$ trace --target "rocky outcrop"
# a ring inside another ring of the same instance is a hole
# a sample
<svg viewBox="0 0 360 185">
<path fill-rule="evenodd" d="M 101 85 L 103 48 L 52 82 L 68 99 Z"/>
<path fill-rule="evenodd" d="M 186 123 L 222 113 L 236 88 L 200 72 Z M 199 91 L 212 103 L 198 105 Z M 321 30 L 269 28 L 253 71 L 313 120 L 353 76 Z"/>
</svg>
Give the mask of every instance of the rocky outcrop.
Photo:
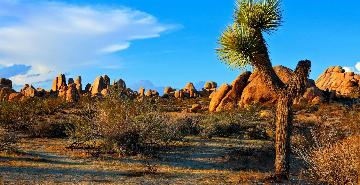
<svg viewBox="0 0 360 185">
<path fill-rule="evenodd" d="M 231 110 L 232 110 L 236 109 L 239 101 L 243 92 L 244 88 L 247 86 L 248 80 L 251 74 L 251 72 L 244 72 L 244 73 L 237 77 L 238 78 L 234 80 L 231 85 L 231 88 L 224 97 L 221 101 L 219 105 L 217 106 L 216 111 Z"/>
<path fill-rule="evenodd" d="M 333 91 L 335 92 L 337 96 L 342 96 L 354 98 L 359 98 L 360 96 L 360 75 L 353 72 L 345 72 L 345 71 L 342 67 L 338 66 L 334 66 L 327 69 L 326 69 L 324 73 L 320 75 L 316 82 L 316 86 L 320 89 L 326 91 Z"/>
<path fill-rule="evenodd" d="M 113 86 L 115 86 L 120 89 L 126 89 L 126 84 L 124 80 L 120 79 L 118 80 L 113 82 Z"/>
<path fill-rule="evenodd" d="M 75 83 L 71 83 L 67 86 L 66 93 L 65 97 L 67 102 L 75 102 L 79 100 L 80 99 L 80 95 L 77 88 Z"/>
<path fill-rule="evenodd" d="M 139 90 L 138 94 L 140 98 L 141 97 L 144 97 L 145 95 L 145 91 L 144 87 L 140 87 Z"/>
<path fill-rule="evenodd" d="M 185 97 L 184 92 L 183 90 L 178 90 L 174 92 L 174 97 L 180 99 L 184 98 Z"/>
<path fill-rule="evenodd" d="M 4 78 L 0 78 L 0 101 L 7 101 L 9 97 L 10 94 L 15 92 L 12 88 L 12 81 L 8 79 Z"/>
<path fill-rule="evenodd" d="M 56 92 L 57 91 L 62 87 L 60 86 L 66 86 L 66 78 L 64 74 L 59 74 L 53 81 L 52 87 L 52 91 Z"/>
<path fill-rule="evenodd" d="M 152 90 L 150 89 L 146 91 L 145 96 L 148 97 L 158 97 L 159 95 L 159 94 L 156 90 Z"/>
<path fill-rule="evenodd" d="M 169 96 L 174 96 L 175 91 L 176 90 L 171 87 L 165 87 L 164 90 L 163 95 L 166 96 L 166 95 Z"/>
<path fill-rule="evenodd" d="M 242 107 L 253 104 L 272 105 L 277 101 L 277 95 L 266 86 L 264 82 L 266 78 L 257 71 L 256 71 L 249 77 L 248 84 L 245 88 L 240 99 L 239 106 Z M 317 103 L 322 102 L 324 98 L 321 90 L 316 87 L 313 80 L 308 80 L 307 84 L 307 88 L 306 92 L 303 97 L 299 98 L 295 100 L 295 104 L 300 102 L 305 103 Z M 288 83 L 290 79 L 293 74 L 292 70 L 286 67 L 282 66 L 275 66 L 274 69 L 275 72 L 278 76 L 284 83 Z"/>
<path fill-rule="evenodd" d="M 190 82 L 188 83 L 187 83 L 185 87 L 182 89 L 184 93 L 185 97 L 192 98 L 194 98 L 198 96 L 197 90 L 195 88 L 194 84 Z"/>
<path fill-rule="evenodd" d="M 76 87 L 77 90 L 79 95 L 83 94 L 82 93 L 82 81 L 81 76 L 77 76 L 74 83 L 75 83 Z"/>
<path fill-rule="evenodd" d="M 214 92 L 210 95 L 211 99 L 209 110 L 210 111 L 234 110 L 237 107 L 245 107 L 252 104 L 273 105 L 277 100 L 277 95 L 268 88 L 264 83 L 265 77 L 258 72 L 256 70 L 254 73 L 246 72 L 239 76 L 230 86 L 226 84 L 221 86 L 218 90 Z M 315 104 L 320 103 L 324 101 L 324 97 L 322 91 L 316 87 L 313 80 L 308 80 L 306 92 L 302 97 L 295 99 L 294 104 L 306 103 L 310 103 Z M 274 70 L 279 77 L 284 83 L 288 83 L 292 76 L 294 72 L 290 69 L 282 66 L 275 66 Z"/>
<path fill-rule="evenodd" d="M 0 101 L 7 101 L 10 95 L 10 94 L 15 92 L 14 90 L 8 87 L 3 87 L 1 88 L 0 89 Z"/>
<path fill-rule="evenodd" d="M 91 88 L 91 94 L 92 96 L 96 96 L 101 95 L 101 91 L 104 89 L 108 88 L 109 85 L 108 84 L 110 80 L 105 74 L 104 76 L 100 76 L 96 78 Z"/>
<path fill-rule="evenodd" d="M 4 78 L 0 78 L 0 88 L 2 88 L 6 87 L 12 89 L 12 81 L 9 79 Z"/>
<path fill-rule="evenodd" d="M 231 88 L 232 87 L 227 84 L 222 84 L 224 85 L 221 85 L 219 89 L 215 91 L 211 99 L 209 107 L 209 111 L 211 112 L 216 111 L 216 109 L 228 92 L 229 92 Z"/>
<path fill-rule="evenodd" d="M 254 71 L 251 75 L 248 81 L 248 85 L 245 87 L 243 92 L 241 96 L 241 99 L 239 103 L 240 107 L 256 103 L 265 104 L 271 104 L 275 103 L 277 99 L 277 95 L 274 92 L 270 91 L 266 84 L 264 83 L 265 79 L 266 78 L 257 71 Z M 284 83 L 287 83 L 291 77 L 292 73 L 292 70 L 283 66 L 275 66 L 274 69 L 275 72 Z"/>
<path fill-rule="evenodd" d="M 67 90 L 67 86 L 61 86 L 59 90 L 58 91 L 58 97 L 64 99 L 66 99 Z"/>
<path fill-rule="evenodd" d="M 8 100 L 9 102 L 20 101 L 23 99 L 24 95 L 22 93 L 14 92 L 15 93 L 11 93 L 8 98 Z"/>
<path fill-rule="evenodd" d="M 26 97 L 36 97 L 38 95 L 38 91 L 31 85 L 27 84 L 25 84 L 23 88 L 20 91 L 21 95 L 22 94 Z"/>
</svg>

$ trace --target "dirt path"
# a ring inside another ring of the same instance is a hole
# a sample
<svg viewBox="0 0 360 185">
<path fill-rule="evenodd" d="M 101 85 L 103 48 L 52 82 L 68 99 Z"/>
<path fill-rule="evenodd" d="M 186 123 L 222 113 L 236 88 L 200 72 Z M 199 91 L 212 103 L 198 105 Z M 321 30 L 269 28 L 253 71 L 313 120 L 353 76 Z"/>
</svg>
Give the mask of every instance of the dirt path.
<svg viewBox="0 0 360 185">
<path fill-rule="evenodd" d="M 271 170 L 272 159 L 265 156 L 272 156 L 268 146 L 272 144 L 267 141 L 256 141 L 219 138 L 209 139 L 204 139 L 196 137 L 189 137 L 187 142 L 168 151 L 162 151 L 156 159 L 144 159 L 138 156 L 125 158 L 108 157 L 104 158 L 93 158 L 85 151 L 67 149 L 68 144 L 66 140 L 58 139 L 23 139 L 19 144 L 20 154 L 13 155 L 5 154 L 0 154 L 0 175 L 4 184 L 53 184 L 57 183 L 80 184 L 231 184 L 241 182 L 246 178 L 253 178 L 255 182 L 257 178 L 262 178 L 268 174 Z"/>
</svg>

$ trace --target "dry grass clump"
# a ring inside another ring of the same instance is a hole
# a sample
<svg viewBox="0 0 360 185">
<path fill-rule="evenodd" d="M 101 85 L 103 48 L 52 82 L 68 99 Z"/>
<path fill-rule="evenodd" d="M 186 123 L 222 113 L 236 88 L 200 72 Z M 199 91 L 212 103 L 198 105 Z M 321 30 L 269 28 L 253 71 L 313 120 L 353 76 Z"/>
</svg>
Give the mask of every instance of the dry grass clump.
<svg viewBox="0 0 360 185">
<path fill-rule="evenodd" d="M 90 148 L 98 154 L 105 153 L 116 153 L 128 155 L 134 155 L 139 153 L 146 154 L 152 154 L 160 147 L 165 146 L 170 142 L 179 139 L 179 132 L 173 125 L 168 123 L 171 119 L 168 115 L 160 113 L 156 110 L 156 106 L 150 102 L 146 101 L 140 102 L 125 98 L 107 98 L 100 101 L 86 103 L 73 115 L 72 122 L 75 127 L 69 130 L 69 134 L 73 142 L 72 146 Z"/>
<path fill-rule="evenodd" d="M 60 112 L 68 106 L 64 101 L 58 98 L 48 98 L 44 99 L 38 98 L 31 98 L 24 101 L 12 102 L 8 102 L 4 101 L 0 102 L 0 122 L 1 126 L 6 127 L 12 130 L 20 131 L 36 136 L 42 122 L 46 122 L 48 123 L 56 120 L 52 120 L 48 119 L 48 117 Z"/>
<path fill-rule="evenodd" d="M 231 111 L 227 111 L 215 113 L 208 114 L 200 121 L 199 126 L 200 134 L 204 136 L 211 137 L 229 137 L 234 136 L 239 138 L 248 139 L 269 139 L 269 135 L 267 134 L 267 130 L 270 129 L 272 120 L 266 121 L 262 119 L 258 116 L 259 111 L 259 107 L 251 107 L 246 109 Z"/>
<path fill-rule="evenodd" d="M 14 133 L 9 133 L 4 130 L 0 128 L 0 151 L 11 151 L 15 149 L 15 145 L 18 139 Z"/>
<path fill-rule="evenodd" d="M 360 108 L 356 106 L 351 107 L 339 105 L 322 105 L 315 114 L 319 117 L 319 123 L 313 123 L 309 133 L 304 135 L 295 137 L 297 141 L 294 150 L 306 165 L 305 177 L 313 183 L 326 184 L 357 184 L 360 172 L 360 158 L 359 160 L 360 152 Z"/>
</svg>

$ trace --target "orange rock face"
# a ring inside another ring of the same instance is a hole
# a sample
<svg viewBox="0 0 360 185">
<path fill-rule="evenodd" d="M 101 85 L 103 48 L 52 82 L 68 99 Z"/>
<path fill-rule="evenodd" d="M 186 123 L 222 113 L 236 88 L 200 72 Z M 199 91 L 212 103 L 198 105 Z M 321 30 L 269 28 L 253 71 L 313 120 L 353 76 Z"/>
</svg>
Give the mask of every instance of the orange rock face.
<svg viewBox="0 0 360 185">
<path fill-rule="evenodd" d="M 212 96 L 209 107 L 209 111 L 211 112 L 216 111 L 216 109 L 226 95 L 231 89 L 231 86 L 227 84 L 222 84 L 224 85 L 221 85 L 219 89 L 217 91 L 216 90 Z"/>
<path fill-rule="evenodd" d="M 350 97 L 356 97 L 354 98 L 360 97 L 360 75 L 356 74 L 352 72 L 346 72 L 343 68 L 339 66 L 334 66 L 336 67 L 331 67 L 327 69 L 324 73 L 320 75 L 316 82 L 316 86 L 320 89 L 322 90 L 335 91 L 337 96 L 338 95 Z"/>
<path fill-rule="evenodd" d="M 239 76 L 232 82 L 230 91 L 229 91 L 221 101 L 217 108 L 216 107 L 216 111 L 231 110 L 237 108 L 238 101 L 239 101 L 245 87 L 247 86 L 248 80 L 251 74 L 251 72 L 245 72 Z"/>
</svg>

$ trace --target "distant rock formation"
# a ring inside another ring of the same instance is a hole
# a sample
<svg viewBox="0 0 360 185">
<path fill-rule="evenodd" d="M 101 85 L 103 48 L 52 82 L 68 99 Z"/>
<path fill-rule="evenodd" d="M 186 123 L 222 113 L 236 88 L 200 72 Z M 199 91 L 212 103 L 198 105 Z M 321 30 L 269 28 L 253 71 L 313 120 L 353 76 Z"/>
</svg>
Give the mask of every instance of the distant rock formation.
<svg viewBox="0 0 360 185">
<path fill-rule="evenodd" d="M 195 98 L 198 97 L 198 94 L 193 83 L 189 82 L 190 83 L 187 83 L 185 87 L 182 89 L 185 97 L 191 98 Z"/>
<path fill-rule="evenodd" d="M 79 100 L 80 99 L 80 95 L 76 85 L 75 83 L 70 83 L 67 87 L 65 98 L 67 102 L 75 102 Z"/>
<path fill-rule="evenodd" d="M 26 97 L 34 97 L 38 96 L 38 92 L 37 89 L 36 89 L 32 86 L 33 85 L 25 84 L 23 88 L 20 91 L 21 95 L 22 94 Z"/>
<path fill-rule="evenodd" d="M 93 96 L 97 96 L 101 95 L 101 91 L 108 88 L 110 84 L 110 78 L 106 75 L 102 76 L 100 76 L 96 78 L 91 88 L 91 95 Z"/>
<path fill-rule="evenodd" d="M 0 78 L 0 88 L 8 87 L 8 88 L 12 89 L 12 81 L 9 79 L 4 78 Z"/>
<path fill-rule="evenodd" d="M 342 96 L 355 98 L 359 98 L 360 96 L 360 75 L 353 72 L 345 72 L 345 71 L 342 67 L 338 66 L 334 66 L 327 69 L 326 69 L 324 73 L 320 75 L 318 79 L 316 81 L 316 86 L 320 89 L 326 91 L 333 91 L 335 92 L 337 96 Z"/>
<path fill-rule="evenodd" d="M 66 78 L 64 74 L 59 74 L 53 81 L 52 87 L 52 91 L 56 92 L 60 90 L 61 86 L 66 86 Z"/>
</svg>

